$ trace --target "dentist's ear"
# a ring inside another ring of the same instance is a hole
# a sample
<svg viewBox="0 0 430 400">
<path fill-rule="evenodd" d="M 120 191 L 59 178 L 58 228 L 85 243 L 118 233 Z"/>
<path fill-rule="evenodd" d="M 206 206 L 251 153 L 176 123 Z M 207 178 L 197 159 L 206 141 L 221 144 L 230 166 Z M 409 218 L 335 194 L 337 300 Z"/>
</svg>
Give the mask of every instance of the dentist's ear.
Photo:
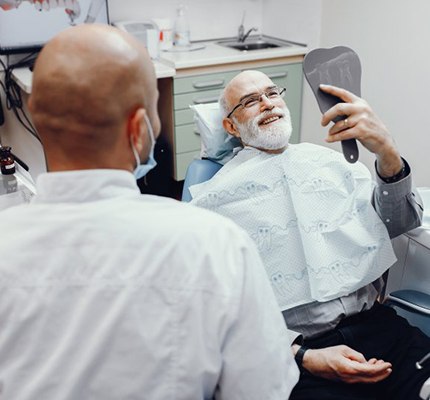
<svg viewBox="0 0 430 400">
<path fill-rule="evenodd" d="M 141 154 L 143 149 L 145 145 L 145 142 L 149 136 L 148 136 L 146 123 L 145 120 L 146 111 L 143 107 L 139 107 L 129 118 L 128 123 L 128 130 L 130 139 L 138 153 Z"/>
<path fill-rule="evenodd" d="M 240 139 L 240 135 L 235 124 L 231 118 L 224 118 L 223 121 L 223 126 L 226 131 L 231 135 L 235 137 Z"/>
</svg>

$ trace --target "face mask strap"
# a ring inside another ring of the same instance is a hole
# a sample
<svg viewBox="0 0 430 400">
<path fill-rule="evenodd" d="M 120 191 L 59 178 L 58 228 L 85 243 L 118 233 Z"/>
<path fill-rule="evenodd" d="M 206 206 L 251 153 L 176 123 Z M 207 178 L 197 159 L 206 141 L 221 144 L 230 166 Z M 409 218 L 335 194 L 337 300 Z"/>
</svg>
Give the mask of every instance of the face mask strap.
<svg viewBox="0 0 430 400">
<path fill-rule="evenodd" d="M 153 152 L 153 148 L 155 147 L 155 140 L 153 131 L 152 126 L 147 115 L 145 114 L 144 113 L 144 118 L 147 126 L 148 128 L 148 135 L 151 141 L 151 148 L 150 152 Z M 135 147 L 133 143 L 131 136 L 130 139 L 130 143 L 134 157 L 135 157 L 136 165 L 136 169 L 140 164 L 141 166 L 141 160 L 136 148 Z"/>
<path fill-rule="evenodd" d="M 135 174 L 136 180 L 146 176 L 147 173 L 156 166 L 156 162 L 154 158 L 155 139 L 152 127 L 149 119 L 145 113 L 144 118 L 147 125 L 148 131 L 148 135 L 151 141 L 151 145 L 149 154 L 148 159 L 145 164 L 141 164 L 141 161 L 138 153 L 130 137 L 130 140 L 132 149 L 136 162 L 136 167 L 134 171 L 134 176 Z"/>
</svg>

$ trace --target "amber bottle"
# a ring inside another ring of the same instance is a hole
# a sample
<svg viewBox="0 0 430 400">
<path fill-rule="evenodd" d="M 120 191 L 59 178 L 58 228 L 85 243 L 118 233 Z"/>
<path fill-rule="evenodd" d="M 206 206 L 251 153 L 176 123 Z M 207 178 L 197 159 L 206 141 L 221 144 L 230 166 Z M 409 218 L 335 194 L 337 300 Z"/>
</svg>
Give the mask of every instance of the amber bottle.
<svg viewBox="0 0 430 400">
<path fill-rule="evenodd" d="M 0 147 L 0 160 L 1 174 L 6 175 L 10 175 L 15 173 L 15 162 L 12 154 L 11 153 L 11 147 L 7 146 L 3 146 L 5 147 Z"/>
</svg>

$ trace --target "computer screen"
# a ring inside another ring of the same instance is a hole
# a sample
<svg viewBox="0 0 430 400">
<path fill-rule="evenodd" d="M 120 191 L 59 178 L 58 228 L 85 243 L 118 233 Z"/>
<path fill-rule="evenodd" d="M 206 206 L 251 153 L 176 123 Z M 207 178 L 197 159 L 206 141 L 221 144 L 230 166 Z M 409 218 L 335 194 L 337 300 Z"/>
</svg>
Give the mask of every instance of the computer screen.
<svg viewBox="0 0 430 400">
<path fill-rule="evenodd" d="M 84 23 L 109 23 L 108 7 L 107 0 L 0 0 L 0 54 L 12 54 L 29 52 L 39 50 L 49 40 L 58 33 L 68 27 Z"/>
</svg>

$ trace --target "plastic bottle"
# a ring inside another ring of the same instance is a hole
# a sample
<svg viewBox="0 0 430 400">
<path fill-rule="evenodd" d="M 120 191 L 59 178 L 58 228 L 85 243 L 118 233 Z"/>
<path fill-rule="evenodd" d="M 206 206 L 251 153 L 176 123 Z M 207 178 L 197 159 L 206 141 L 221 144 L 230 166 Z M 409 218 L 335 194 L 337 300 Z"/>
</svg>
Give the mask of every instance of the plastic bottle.
<svg viewBox="0 0 430 400">
<path fill-rule="evenodd" d="M 180 46 L 182 47 L 190 45 L 190 32 L 189 25 L 187 17 L 185 13 L 185 6 L 181 3 L 177 9 L 177 16 L 175 21 L 174 38 L 174 42 L 175 46 Z"/>
</svg>

